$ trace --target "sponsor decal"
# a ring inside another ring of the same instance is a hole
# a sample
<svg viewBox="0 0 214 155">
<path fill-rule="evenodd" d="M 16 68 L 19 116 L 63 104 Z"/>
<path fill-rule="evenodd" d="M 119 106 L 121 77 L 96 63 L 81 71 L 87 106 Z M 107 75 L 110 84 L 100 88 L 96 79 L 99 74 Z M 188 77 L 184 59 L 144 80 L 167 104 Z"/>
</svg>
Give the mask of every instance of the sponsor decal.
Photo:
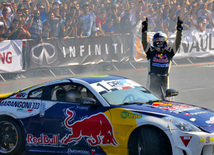
<svg viewBox="0 0 214 155">
<path fill-rule="evenodd" d="M 192 137 L 193 136 L 180 136 L 180 137 L 182 141 L 185 146 L 186 147 L 187 147 Z"/>
<path fill-rule="evenodd" d="M 196 118 L 191 118 L 190 121 L 194 122 L 195 120 L 196 122 Z"/>
<path fill-rule="evenodd" d="M 111 124 L 107 117 L 103 113 L 99 113 L 75 122 L 72 124 L 68 123 L 73 119 L 74 113 L 74 112 L 68 109 L 66 111 L 67 116 L 64 122 L 65 127 L 71 131 L 71 134 L 66 135 L 62 138 L 61 143 L 63 144 L 67 144 L 72 142 L 76 142 L 80 141 L 83 137 L 86 138 L 87 143 L 92 146 L 96 146 L 101 144 L 106 145 L 108 145 L 113 144 L 111 145 L 116 146 L 118 145 L 118 143 L 115 138 L 113 133 L 113 129 Z"/>
<path fill-rule="evenodd" d="M 214 122 L 214 116 L 210 117 L 210 120 L 206 121 L 207 124 L 213 124 Z"/>
<path fill-rule="evenodd" d="M 122 89 L 129 89 L 133 87 L 130 86 L 126 86 L 122 87 Z"/>
<path fill-rule="evenodd" d="M 198 142 L 203 143 L 207 143 L 214 142 L 214 137 L 209 137 L 208 135 L 208 137 L 200 139 L 200 141 Z"/>
<path fill-rule="evenodd" d="M 32 112 L 34 110 L 32 109 L 28 109 L 18 108 L 17 111 L 24 112 Z"/>
<path fill-rule="evenodd" d="M 34 62 L 36 64 L 42 65 L 45 61 L 47 64 L 51 64 L 55 62 L 57 58 L 57 53 L 55 48 L 52 44 L 48 43 L 41 43 L 33 47 L 32 48 L 30 54 L 31 52 L 31 57 L 30 57 L 33 63 Z"/>
<path fill-rule="evenodd" d="M 202 111 L 198 112 L 190 113 L 190 115 L 197 115 L 201 114 L 208 113 L 207 111 Z"/>
<path fill-rule="evenodd" d="M 166 63 L 170 62 L 169 61 L 166 55 L 167 54 L 161 54 L 163 53 L 159 54 L 155 54 L 157 55 L 153 58 L 153 62 Z"/>
<path fill-rule="evenodd" d="M 27 96 L 27 94 L 25 93 L 17 93 L 16 97 L 23 98 Z"/>
<path fill-rule="evenodd" d="M 91 155 L 94 155 L 96 151 L 95 149 L 91 149 L 90 152 L 91 150 Z"/>
<path fill-rule="evenodd" d="M 4 63 L 5 65 L 5 61 L 7 64 L 11 64 L 12 62 L 12 52 L 8 51 L 10 52 L 1 52 L 0 55 L 0 59 L 3 65 Z"/>
<path fill-rule="evenodd" d="M 187 113 L 186 113 L 183 115 L 190 116 L 191 116 L 191 114 Z"/>
<path fill-rule="evenodd" d="M 80 154 L 88 154 L 86 155 L 90 154 L 89 151 L 80 150 L 76 150 L 68 148 L 67 153 L 68 154 L 73 154 L 71 155 L 75 154 L 79 155 Z"/>
<path fill-rule="evenodd" d="M 169 110 L 171 112 L 178 113 L 186 111 L 194 110 L 201 109 L 198 107 L 194 107 L 189 105 L 177 104 L 169 102 L 170 103 L 164 102 L 155 102 L 151 105 L 154 107 L 158 107 L 164 110 Z M 190 114 L 188 113 L 186 113 L 183 115 L 191 116 L 191 112 Z"/>
<path fill-rule="evenodd" d="M 195 107 L 187 105 L 173 105 L 170 107 L 161 107 L 161 109 L 168 110 L 171 112 L 177 113 L 181 113 L 181 112 L 194 110 L 201 109 L 199 107 Z"/>
<path fill-rule="evenodd" d="M 169 64 L 162 64 L 156 63 L 152 63 L 152 66 L 159 67 L 169 67 Z"/>
<path fill-rule="evenodd" d="M 44 134 L 40 134 L 40 137 L 35 137 L 31 134 L 27 134 L 27 143 L 30 144 L 36 144 L 41 145 L 39 144 L 46 145 L 57 145 L 59 144 L 59 140 L 58 135 L 54 135 L 50 137 L 48 135 Z"/>
<path fill-rule="evenodd" d="M 155 107 L 162 106 L 171 106 L 175 103 L 171 103 L 159 102 L 155 102 L 151 105 Z"/>
<path fill-rule="evenodd" d="M 124 119 L 128 118 L 131 119 L 138 119 L 142 118 L 142 115 L 132 113 L 124 110 L 125 111 L 121 112 L 121 118 Z"/>
<path fill-rule="evenodd" d="M 40 105 L 40 103 L 36 102 L 32 102 L 18 101 L 4 100 L 0 102 L 0 106 L 5 107 L 15 107 L 19 109 L 19 110 L 22 109 L 33 109 L 31 110 L 35 109 L 39 109 Z"/>
<path fill-rule="evenodd" d="M 127 79 L 123 80 L 116 80 L 104 81 L 96 83 L 91 84 L 92 87 L 98 92 L 106 91 L 107 92 L 111 92 L 117 90 L 127 89 L 134 88 L 136 86 L 140 86 L 140 85 L 130 80 L 126 80 Z"/>
</svg>

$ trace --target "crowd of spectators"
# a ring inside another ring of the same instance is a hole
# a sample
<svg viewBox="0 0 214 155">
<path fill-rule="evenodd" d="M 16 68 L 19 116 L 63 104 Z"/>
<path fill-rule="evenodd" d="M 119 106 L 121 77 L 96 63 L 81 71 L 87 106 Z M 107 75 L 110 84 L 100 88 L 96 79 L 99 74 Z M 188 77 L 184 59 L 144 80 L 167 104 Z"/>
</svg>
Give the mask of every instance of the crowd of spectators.
<svg viewBox="0 0 214 155">
<path fill-rule="evenodd" d="M 53 39 L 62 38 L 66 39 L 70 37 L 81 38 L 85 37 L 108 36 L 113 34 L 140 33 L 141 23 L 147 17 L 149 20 L 149 31 L 161 31 L 167 34 L 176 31 L 176 23 L 178 15 L 184 22 L 184 30 L 197 30 L 202 32 L 207 28 L 212 28 L 214 25 L 214 4 L 213 0 L 135 0 L 8 0 L 1 2 L 0 11 L 0 40 L 29 39 L 40 39 L 40 40 L 49 38 Z"/>
</svg>

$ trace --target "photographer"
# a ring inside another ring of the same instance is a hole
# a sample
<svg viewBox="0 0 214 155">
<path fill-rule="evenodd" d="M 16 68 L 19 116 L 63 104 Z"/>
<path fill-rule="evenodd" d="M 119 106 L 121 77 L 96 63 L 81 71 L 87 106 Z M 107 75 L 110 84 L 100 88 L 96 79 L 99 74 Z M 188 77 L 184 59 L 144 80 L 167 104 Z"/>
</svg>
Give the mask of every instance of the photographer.
<svg viewBox="0 0 214 155">
<path fill-rule="evenodd" d="M 31 39 L 38 39 L 40 38 L 40 34 L 42 30 L 42 22 L 40 18 L 40 12 L 39 10 L 35 10 L 33 14 L 32 13 L 31 17 L 27 22 L 27 27 L 31 35 Z"/>
<path fill-rule="evenodd" d="M 18 39 L 19 34 L 21 29 L 19 26 L 20 22 L 20 20 L 16 19 L 14 19 L 11 26 L 9 27 L 7 37 L 8 35 L 8 40 L 14 40 Z"/>
</svg>

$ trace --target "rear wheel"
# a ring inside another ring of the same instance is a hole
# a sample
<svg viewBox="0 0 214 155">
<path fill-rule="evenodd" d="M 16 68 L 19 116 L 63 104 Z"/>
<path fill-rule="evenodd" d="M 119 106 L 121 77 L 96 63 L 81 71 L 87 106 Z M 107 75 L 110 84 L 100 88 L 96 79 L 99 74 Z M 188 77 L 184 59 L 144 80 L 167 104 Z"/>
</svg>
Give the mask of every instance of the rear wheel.
<svg viewBox="0 0 214 155">
<path fill-rule="evenodd" d="M 21 128 L 17 122 L 11 118 L 7 117 L 0 117 L 0 154 L 4 155 L 15 155 L 20 153 L 23 152 L 25 145 L 25 140 L 23 132 L 21 129 Z"/>
<path fill-rule="evenodd" d="M 172 151 L 170 142 L 164 132 L 157 128 L 152 126 L 144 126 L 134 133 L 130 139 L 129 146 L 129 154 L 132 155 L 172 155 Z"/>
</svg>

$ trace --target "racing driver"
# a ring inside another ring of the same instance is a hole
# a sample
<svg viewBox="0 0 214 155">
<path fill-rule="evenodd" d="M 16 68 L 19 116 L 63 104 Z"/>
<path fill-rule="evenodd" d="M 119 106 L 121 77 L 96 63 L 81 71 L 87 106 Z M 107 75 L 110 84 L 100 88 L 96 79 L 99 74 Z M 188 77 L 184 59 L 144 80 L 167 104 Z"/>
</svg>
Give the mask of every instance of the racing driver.
<svg viewBox="0 0 214 155">
<path fill-rule="evenodd" d="M 161 89 L 165 92 L 169 85 L 169 73 L 173 56 L 175 55 L 181 43 L 183 26 L 182 27 L 183 22 L 178 16 L 177 23 L 177 28 L 176 37 L 174 43 L 170 46 L 168 46 L 168 42 L 167 37 L 164 33 L 160 32 L 155 33 L 153 37 L 153 46 L 151 46 L 147 39 L 148 22 L 148 18 L 146 18 L 146 20 L 142 22 L 142 42 L 144 50 L 149 61 L 148 77 L 147 82 L 147 87 L 153 92 L 160 97 L 162 97 Z"/>
</svg>

